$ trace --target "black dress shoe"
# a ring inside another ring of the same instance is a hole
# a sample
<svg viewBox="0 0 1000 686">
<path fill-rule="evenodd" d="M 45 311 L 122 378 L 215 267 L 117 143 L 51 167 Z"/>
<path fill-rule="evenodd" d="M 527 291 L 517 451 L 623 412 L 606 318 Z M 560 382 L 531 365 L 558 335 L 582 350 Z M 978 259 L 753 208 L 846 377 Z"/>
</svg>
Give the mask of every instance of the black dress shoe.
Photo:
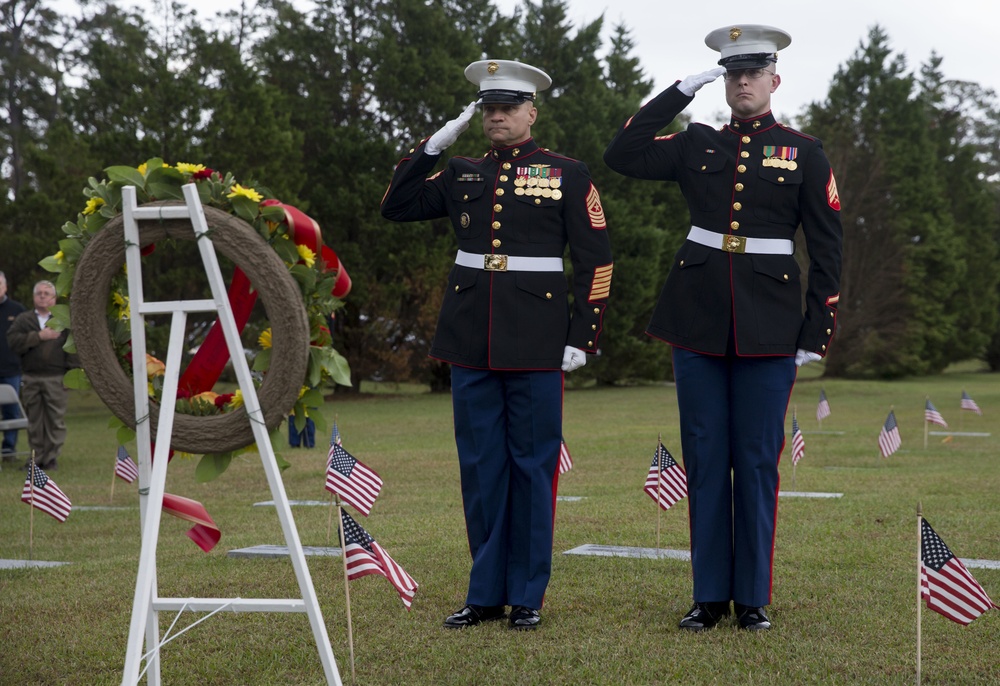
<svg viewBox="0 0 1000 686">
<path fill-rule="evenodd" d="M 447 617 L 444 621 L 443 627 L 454 629 L 475 626 L 483 622 L 499 620 L 505 617 L 505 606 L 481 606 L 469 604 L 460 610 Z"/>
<path fill-rule="evenodd" d="M 679 624 L 679 628 L 694 632 L 712 629 L 723 619 L 729 616 L 729 601 L 721 602 L 695 603 L 691 609 L 682 619 Z"/>
<path fill-rule="evenodd" d="M 516 630 L 535 630 L 540 623 L 540 615 L 539 610 L 522 606 L 514 606 L 511 612 L 509 622 L 509 628 Z"/>
<path fill-rule="evenodd" d="M 753 631 L 769 630 L 771 626 L 769 619 L 762 608 L 735 604 L 735 609 L 740 627 L 746 630 Z"/>
</svg>

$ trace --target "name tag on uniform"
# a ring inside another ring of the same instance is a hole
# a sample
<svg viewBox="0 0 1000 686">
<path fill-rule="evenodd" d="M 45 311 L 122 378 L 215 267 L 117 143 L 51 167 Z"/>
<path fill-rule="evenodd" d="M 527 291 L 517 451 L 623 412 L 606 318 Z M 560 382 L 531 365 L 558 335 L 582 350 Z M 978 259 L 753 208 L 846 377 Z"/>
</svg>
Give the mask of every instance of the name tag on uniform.
<svg viewBox="0 0 1000 686">
<path fill-rule="evenodd" d="M 456 179 L 457 182 L 481 182 L 483 179 L 483 175 L 476 173 L 461 173 Z"/>
</svg>

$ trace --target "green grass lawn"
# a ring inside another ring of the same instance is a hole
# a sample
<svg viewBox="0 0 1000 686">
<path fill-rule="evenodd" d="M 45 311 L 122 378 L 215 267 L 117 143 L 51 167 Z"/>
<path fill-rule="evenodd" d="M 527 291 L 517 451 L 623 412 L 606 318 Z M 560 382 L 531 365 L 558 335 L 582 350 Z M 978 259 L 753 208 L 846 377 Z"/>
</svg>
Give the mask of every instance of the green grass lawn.
<svg viewBox="0 0 1000 686">
<path fill-rule="evenodd" d="M 502 622 L 456 632 L 441 628 L 441 620 L 464 603 L 469 564 L 448 396 L 427 394 L 338 396 L 324 408 L 329 421 L 336 416 L 346 449 L 381 474 L 386 484 L 369 518 L 355 517 L 421 585 L 409 613 L 386 580 L 372 575 L 350 583 L 357 684 L 913 684 L 916 658 L 917 506 L 959 557 L 1000 560 L 1000 389 L 996 376 L 965 365 L 940 376 L 889 382 L 820 381 L 812 365 L 804 369 L 792 397 L 806 439 L 806 455 L 795 471 L 795 491 L 843 492 L 841 499 L 780 499 L 770 632 L 749 635 L 730 624 L 706 634 L 690 635 L 675 628 L 691 601 L 690 565 L 682 561 L 568 556 L 562 552 L 587 543 L 655 547 L 658 512 L 641 488 L 659 435 L 674 455 L 680 457 L 675 395 L 669 385 L 567 391 L 565 437 L 576 467 L 561 479 L 559 493 L 585 499 L 558 503 L 553 569 L 540 629 L 533 633 L 510 632 Z M 140 543 L 137 486 L 118 481 L 110 500 L 116 442 L 104 407 L 92 393 L 72 393 L 67 445 L 54 478 L 76 506 L 113 504 L 125 510 L 73 512 L 64 524 L 35 511 L 32 557 L 72 563 L 53 569 L 0 570 L 0 684 L 115 684 L 121 681 Z M 206 555 L 183 535 L 189 524 L 164 516 L 158 550 L 159 593 L 166 597 L 299 597 L 290 561 L 227 558 L 227 551 L 247 546 L 284 543 L 274 509 L 251 505 L 271 498 L 258 457 L 248 454 L 213 483 L 196 484 L 193 461 L 173 460 L 166 490 L 202 501 L 222 530 L 222 541 Z M 323 674 L 306 615 L 220 613 L 163 648 L 163 684 L 319 684 Z M 923 608 L 923 683 L 928 684 L 1000 684 L 1000 612 L 989 612 L 965 628 Z M 343 682 L 351 679 L 341 558 L 308 559 Z M 6 467 L 0 475 L 0 559 L 28 558 L 30 509 L 19 501 L 24 472 Z M 322 500 L 327 439 L 319 436 L 317 449 L 282 451 L 292 466 L 282 475 L 289 499 Z M 933 438 L 923 448 L 923 406 L 928 395 L 955 430 L 992 432 L 989 438 Z M 328 508 L 296 507 L 292 509 L 303 545 L 327 545 Z M 660 515 L 660 547 L 688 548 L 687 500 Z M 901 452 L 882 461 L 876 438 L 890 406 L 894 406 L 903 442 Z M 971 570 L 995 601 L 1000 599 L 1000 570 Z M 815 409 L 821 387 L 827 392 L 833 413 L 816 431 Z M 984 408 L 982 417 L 957 410 L 963 388 Z M 792 464 L 787 454 L 781 465 L 783 490 L 792 490 Z M 161 634 L 175 614 L 161 614 Z M 202 616 L 185 615 L 178 628 Z"/>
</svg>

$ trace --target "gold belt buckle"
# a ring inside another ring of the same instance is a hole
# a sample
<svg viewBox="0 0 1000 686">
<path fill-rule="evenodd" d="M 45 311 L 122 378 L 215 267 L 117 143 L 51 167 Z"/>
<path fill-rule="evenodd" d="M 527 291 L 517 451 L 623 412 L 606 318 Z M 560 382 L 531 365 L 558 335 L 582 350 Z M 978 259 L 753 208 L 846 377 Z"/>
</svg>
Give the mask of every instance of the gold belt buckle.
<svg viewBox="0 0 1000 686">
<path fill-rule="evenodd" d="M 723 239 L 722 249 L 727 252 L 741 254 L 745 253 L 746 247 L 746 237 L 731 235 L 726 235 Z"/>
<path fill-rule="evenodd" d="M 484 257 L 484 270 L 491 271 L 499 271 L 503 272 L 507 271 L 508 256 L 501 254 L 486 254 Z"/>
</svg>

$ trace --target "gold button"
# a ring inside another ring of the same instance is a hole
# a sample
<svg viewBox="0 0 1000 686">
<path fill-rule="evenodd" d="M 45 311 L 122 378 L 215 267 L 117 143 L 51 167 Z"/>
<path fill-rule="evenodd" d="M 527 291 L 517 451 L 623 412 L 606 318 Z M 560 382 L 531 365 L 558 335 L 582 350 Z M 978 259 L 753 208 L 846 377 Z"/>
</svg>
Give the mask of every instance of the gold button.
<svg viewBox="0 0 1000 686">
<path fill-rule="evenodd" d="M 742 151 L 740 154 L 741 157 L 744 158 L 744 159 L 749 157 L 750 155 L 751 154 L 747 151 Z"/>
<path fill-rule="evenodd" d="M 511 169 L 511 164 L 508 162 L 506 162 L 502 164 L 502 169 L 506 171 Z"/>
<path fill-rule="evenodd" d="M 833 317 L 835 316 L 835 313 L 834 312 L 830 312 L 830 316 Z"/>
<path fill-rule="evenodd" d="M 497 248 L 501 246 L 501 242 L 500 239 L 494 239 L 492 242 L 493 248 Z"/>
<path fill-rule="evenodd" d="M 596 314 L 600 314 L 601 311 L 600 308 L 594 308 L 594 313 Z"/>
<path fill-rule="evenodd" d="M 744 189 L 744 185 L 741 183 L 737 183 L 735 186 L 735 190 L 738 191 L 738 192 L 743 190 Z"/>
<path fill-rule="evenodd" d="M 594 324 L 591 326 L 592 330 L 596 330 L 598 325 Z"/>
<path fill-rule="evenodd" d="M 827 335 L 833 334 L 831 329 L 827 329 L 826 331 Z"/>
<path fill-rule="evenodd" d="M 824 352 L 827 348 L 827 347 L 828 346 L 825 345 L 821 346 L 821 348 Z"/>
<path fill-rule="evenodd" d="M 784 274 L 783 277 L 783 278 L 786 282 L 789 278 L 787 274 Z"/>
<path fill-rule="evenodd" d="M 679 266 L 683 266 L 685 262 L 686 261 L 682 260 L 679 262 Z"/>
<path fill-rule="evenodd" d="M 498 203 L 494 205 L 494 211 L 498 213 L 502 211 L 503 208 L 501 204 Z"/>
<path fill-rule="evenodd" d="M 545 295 L 546 299 L 550 299 L 552 298 L 552 294 L 549 292 L 548 291 Z"/>
<path fill-rule="evenodd" d="M 745 173 L 747 168 L 745 165 L 742 164 L 737 167 L 738 172 L 741 173 Z"/>
<path fill-rule="evenodd" d="M 466 202 L 469 198 L 470 197 L 466 194 L 464 195 L 463 196 L 463 200 L 466 200 Z"/>
<path fill-rule="evenodd" d="M 740 225 L 738 221 L 732 221 L 730 225 L 733 231 L 734 230 L 738 230 Z"/>
<path fill-rule="evenodd" d="M 495 230 L 499 230 L 501 227 L 501 223 L 498 221 L 494 221 L 492 224 L 492 228 Z"/>
<path fill-rule="evenodd" d="M 414 153 L 415 151 L 414 147 L 413 149 L 412 147 L 409 151 L 409 153 Z"/>
<path fill-rule="evenodd" d="M 496 190 L 496 195 L 499 196 L 503 196 L 505 192 L 503 188 L 499 188 L 497 189 Z"/>
<path fill-rule="evenodd" d="M 498 178 L 501 182 L 505 182 L 509 180 L 508 179 L 507 175 L 502 175 Z"/>
<path fill-rule="evenodd" d="M 744 144 L 752 142 L 750 137 L 745 135 L 741 139 Z"/>
<path fill-rule="evenodd" d="M 540 198 L 535 198 L 535 201 L 534 201 L 536 205 L 540 205 L 541 201 Z"/>
<path fill-rule="evenodd" d="M 455 287 L 455 291 L 458 292 L 460 290 L 460 286 L 456 285 Z"/>
<path fill-rule="evenodd" d="M 587 346 L 589 347 L 593 347 L 594 344 L 593 341 L 588 341 Z"/>
<path fill-rule="evenodd" d="M 737 211 L 741 210 L 743 205 L 739 202 L 735 202 L 733 205 L 733 209 Z"/>
<path fill-rule="evenodd" d="M 707 167 L 706 165 L 702 165 L 701 168 L 702 171 L 704 171 L 708 168 Z"/>
<path fill-rule="evenodd" d="M 777 180 L 778 180 L 779 183 L 783 182 L 785 180 L 783 176 L 779 176 Z"/>
</svg>

